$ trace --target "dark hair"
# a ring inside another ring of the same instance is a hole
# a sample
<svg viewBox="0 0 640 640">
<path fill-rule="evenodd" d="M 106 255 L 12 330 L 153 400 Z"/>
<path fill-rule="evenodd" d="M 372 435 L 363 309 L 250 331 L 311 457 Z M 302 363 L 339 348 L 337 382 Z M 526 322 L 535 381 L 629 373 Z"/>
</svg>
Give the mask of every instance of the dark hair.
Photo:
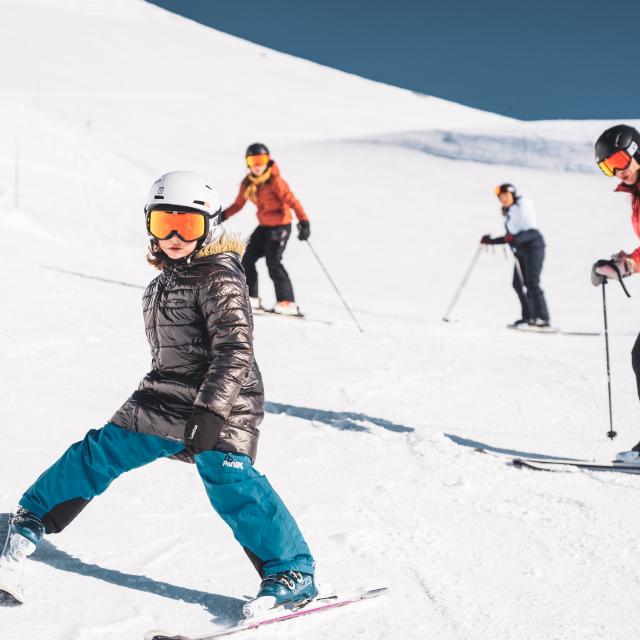
<svg viewBox="0 0 640 640">
<path fill-rule="evenodd" d="M 150 242 L 148 251 L 146 257 L 147 262 L 156 269 L 161 270 L 165 269 L 168 265 L 165 254 L 163 253 L 155 239 L 152 239 Z"/>
</svg>

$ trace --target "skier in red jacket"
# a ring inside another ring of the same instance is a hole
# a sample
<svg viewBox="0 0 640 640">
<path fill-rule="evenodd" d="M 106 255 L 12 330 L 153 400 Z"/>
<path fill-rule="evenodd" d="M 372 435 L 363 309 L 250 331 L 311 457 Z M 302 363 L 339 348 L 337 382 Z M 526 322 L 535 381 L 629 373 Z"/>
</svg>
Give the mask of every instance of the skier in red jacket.
<svg viewBox="0 0 640 640">
<path fill-rule="evenodd" d="M 640 239 L 640 132 L 628 125 L 617 125 L 603 132 L 595 144 L 595 152 L 598 165 L 606 176 L 619 178 L 620 182 L 615 191 L 630 193 L 632 206 L 631 221 L 636 234 Z M 608 278 L 626 277 L 640 271 L 640 246 L 631 253 L 620 251 L 608 260 L 599 260 L 592 267 L 592 281 L 595 286 L 602 284 Z M 640 334 L 632 350 L 632 364 L 636 379 L 639 398 L 640 396 Z M 640 461 L 640 441 L 631 450 L 619 453 L 615 458 L 619 461 Z"/>
</svg>

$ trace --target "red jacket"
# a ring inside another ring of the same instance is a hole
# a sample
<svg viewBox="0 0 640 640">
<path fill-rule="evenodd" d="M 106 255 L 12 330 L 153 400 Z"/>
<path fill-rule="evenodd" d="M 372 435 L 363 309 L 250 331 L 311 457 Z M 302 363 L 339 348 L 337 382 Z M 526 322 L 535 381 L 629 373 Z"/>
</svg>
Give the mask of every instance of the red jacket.
<svg viewBox="0 0 640 640">
<path fill-rule="evenodd" d="M 257 215 L 260 226 L 276 226 L 290 224 L 292 220 L 291 211 L 292 209 L 299 221 L 306 221 L 308 218 L 302 206 L 293 193 L 286 182 L 281 178 L 278 166 L 273 160 L 271 166 L 271 177 L 267 182 L 257 186 Z M 234 203 L 222 212 L 223 219 L 227 219 L 242 209 L 247 200 L 245 192 L 251 183 L 247 176 L 241 183 L 238 195 Z"/>
<path fill-rule="evenodd" d="M 636 235 L 640 238 L 640 184 L 628 185 L 624 183 L 620 183 L 615 190 L 617 192 L 623 192 L 630 193 L 632 197 L 632 208 L 631 221 Z M 635 262 L 640 271 L 640 247 L 639 247 L 629 255 Z"/>
</svg>

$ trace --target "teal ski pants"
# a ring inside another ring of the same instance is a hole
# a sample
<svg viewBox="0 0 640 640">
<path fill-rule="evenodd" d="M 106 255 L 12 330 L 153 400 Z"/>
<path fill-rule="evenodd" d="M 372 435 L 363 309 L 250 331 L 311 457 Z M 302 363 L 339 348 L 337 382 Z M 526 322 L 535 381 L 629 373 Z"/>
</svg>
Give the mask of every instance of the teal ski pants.
<svg viewBox="0 0 640 640">
<path fill-rule="evenodd" d="M 294 519 L 265 476 L 254 469 L 250 457 L 214 450 L 201 453 L 195 456 L 196 467 L 213 508 L 228 525 L 262 577 L 282 571 L 293 570 L 313 574 L 314 562 L 307 545 Z M 122 474 L 158 459 L 176 454 L 184 449 L 183 443 L 155 436 L 133 432 L 110 423 L 99 429 L 89 431 L 83 440 L 71 446 L 60 459 L 42 474 L 20 499 L 19 504 L 43 520 L 47 534 L 60 531 L 96 496 L 104 492 L 114 480 Z"/>
</svg>

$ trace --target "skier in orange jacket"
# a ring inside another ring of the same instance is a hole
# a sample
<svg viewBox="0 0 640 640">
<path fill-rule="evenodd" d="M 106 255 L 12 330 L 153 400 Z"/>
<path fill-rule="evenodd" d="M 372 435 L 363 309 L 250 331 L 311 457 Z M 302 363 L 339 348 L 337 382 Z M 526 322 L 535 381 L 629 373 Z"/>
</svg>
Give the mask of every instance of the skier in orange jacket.
<svg viewBox="0 0 640 640">
<path fill-rule="evenodd" d="M 259 225 L 251 235 L 242 263 L 245 270 L 251 303 L 254 310 L 263 310 L 258 291 L 258 276 L 255 262 L 264 257 L 275 288 L 276 302 L 272 312 L 288 315 L 301 315 L 296 303 L 290 278 L 282 263 L 282 257 L 291 233 L 292 209 L 298 221 L 297 227 L 299 240 L 306 241 L 310 235 L 310 222 L 302 206 L 280 174 L 278 166 L 270 156 L 268 148 L 263 143 L 254 143 L 247 148 L 245 156 L 249 172 L 241 182 L 239 192 L 233 204 L 222 211 L 223 221 L 228 219 L 242 209 L 248 199 L 256 205 Z"/>
</svg>

